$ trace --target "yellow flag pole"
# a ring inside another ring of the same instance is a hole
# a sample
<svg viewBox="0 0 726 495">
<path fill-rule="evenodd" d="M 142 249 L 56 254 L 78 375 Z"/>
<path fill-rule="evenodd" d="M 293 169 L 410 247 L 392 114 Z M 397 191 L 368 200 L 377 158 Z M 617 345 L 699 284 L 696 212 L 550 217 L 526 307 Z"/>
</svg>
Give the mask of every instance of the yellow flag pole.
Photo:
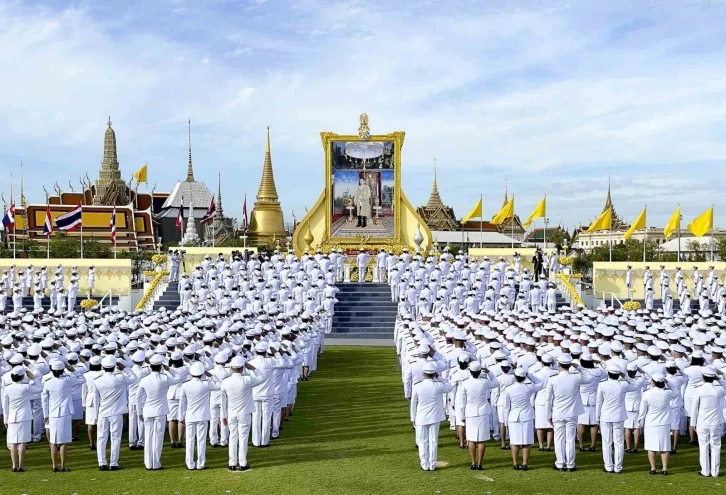
<svg viewBox="0 0 726 495">
<path fill-rule="evenodd" d="M 648 230 L 647 223 L 647 205 L 646 203 L 644 211 L 646 212 L 645 216 L 646 222 L 644 226 L 643 250 L 643 262 L 645 265 L 646 261 L 646 253 L 647 233 L 647 228 Z"/>
<path fill-rule="evenodd" d="M 480 219 L 480 248 L 483 248 L 483 194 L 481 194 L 480 197 L 481 212 Z"/>
</svg>

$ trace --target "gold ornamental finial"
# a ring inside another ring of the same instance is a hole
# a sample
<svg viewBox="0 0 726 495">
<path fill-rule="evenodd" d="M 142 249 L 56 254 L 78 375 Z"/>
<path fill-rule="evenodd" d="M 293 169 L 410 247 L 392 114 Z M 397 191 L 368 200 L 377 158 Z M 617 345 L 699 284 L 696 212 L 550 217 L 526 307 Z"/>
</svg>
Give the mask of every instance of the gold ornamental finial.
<svg viewBox="0 0 726 495">
<path fill-rule="evenodd" d="M 359 118 L 359 126 L 358 135 L 361 140 L 366 141 L 370 138 L 369 120 L 366 113 L 362 113 Z"/>
<path fill-rule="evenodd" d="M 438 208 L 444 206 L 438 190 L 437 183 L 437 162 L 434 158 L 434 175 L 433 186 L 430 197 L 426 206 L 427 209 L 433 210 Z"/>
<path fill-rule="evenodd" d="M 186 182 L 195 182 L 193 171 L 192 159 L 191 142 L 191 122 L 189 118 L 188 123 L 188 166 Z"/>
<path fill-rule="evenodd" d="M 262 176 L 260 186 L 257 195 L 257 202 L 278 202 L 278 194 L 276 190 L 271 158 L 270 135 L 268 126 L 267 131 L 265 154 Z"/>
<path fill-rule="evenodd" d="M 307 225 L 307 231 L 303 239 L 305 243 L 305 250 L 308 251 L 312 251 L 312 243 L 314 240 L 314 238 L 311 232 L 310 227 L 310 223 L 308 220 Z"/>
</svg>

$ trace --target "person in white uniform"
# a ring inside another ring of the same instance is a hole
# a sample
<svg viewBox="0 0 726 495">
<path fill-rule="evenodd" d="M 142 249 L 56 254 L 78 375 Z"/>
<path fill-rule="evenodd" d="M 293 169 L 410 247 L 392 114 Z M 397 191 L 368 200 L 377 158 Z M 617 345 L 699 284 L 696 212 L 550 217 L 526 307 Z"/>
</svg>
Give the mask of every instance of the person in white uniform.
<svg viewBox="0 0 726 495">
<path fill-rule="evenodd" d="M 235 356 L 231 362 L 232 374 L 223 380 L 221 386 L 221 411 L 223 423 L 229 427 L 229 455 L 228 470 L 233 471 L 244 471 L 250 468 L 247 458 L 248 444 L 254 409 L 253 388 L 263 382 L 265 377 L 241 356 Z M 245 373 L 246 368 L 251 373 Z"/>
<path fill-rule="evenodd" d="M 721 439 L 723 432 L 723 425 L 726 421 L 724 417 L 723 409 L 726 386 L 726 380 L 722 371 L 717 370 L 714 366 L 710 365 L 703 368 L 703 383 L 695 389 L 692 405 L 692 424 L 696 431 L 698 436 L 701 470 L 698 475 L 718 477 L 720 469 Z M 720 377 L 717 382 L 720 386 L 715 386 L 717 375 Z"/>
<path fill-rule="evenodd" d="M 458 387 L 455 399 L 455 411 L 464 416 L 465 420 L 466 439 L 468 443 L 468 448 L 472 463 L 471 470 L 482 470 L 482 464 L 486 449 L 486 443 L 490 438 L 490 427 L 492 410 L 489 400 L 489 391 L 498 387 L 498 381 L 488 369 L 483 370 L 479 361 L 473 361 L 469 365 L 470 378 L 462 381 Z"/>
<path fill-rule="evenodd" d="M 72 442 L 73 393 L 74 384 L 84 378 L 64 373 L 66 366 L 62 361 L 56 359 L 51 361 L 50 366 L 52 377 L 44 381 L 41 396 L 42 408 L 49 439 L 52 465 L 53 472 L 66 472 L 71 470 L 66 466 L 67 454 L 67 445 Z M 60 467 L 58 466 L 57 459 L 60 450 Z M 73 371 L 72 367 L 69 371 Z"/>
<path fill-rule="evenodd" d="M 580 390 L 581 385 L 593 379 L 595 375 L 585 376 L 570 370 L 573 363 L 571 354 L 561 354 L 558 358 L 560 373 L 550 378 L 547 385 L 548 405 L 547 403 L 548 416 L 554 428 L 554 436 L 556 460 L 553 468 L 558 471 L 576 471 L 575 458 L 575 448 L 577 417 L 584 412 L 581 399 Z"/>
<path fill-rule="evenodd" d="M 221 389 L 218 381 L 205 380 L 201 379 L 206 374 L 204 365 L 200 362 L 193 362 L 189 372 L 192 378 L 181 386 L 179 405 L 179 421 L 186 426 L 186 465 L 188 470 L 206 470 L 206 440 L 211 413 L 210 408 L 210 396 L 212 391 Z M 194 457 L 195 443 L 197 452 L 196 463 Z"/>
<path fill-rule="evenodd" d="M 608 380 L 598 383 L 596 402 L 596 417 L 600 425 L 604 466 L 604 472 L 620 474 L 623 469 L 624 447 L 624 427 L 627 416 L 625 401 L 625 396 L 627 392 L 635 391 L 640 385 L 627 376 L 619 364 L 612 359 L 607 366 Z"/>
<path fill-rule="evenodd" d="M 543 382 L 533 375 L 528 373 L 526 369 L 519 367 L 515 370 L 515 382 L 504 390 L 504 414 L 508 424 L 513 465 L 514 470 L 520 470 L 527 471 L 531 446 L 534 442 L 534 428 L 535 412 L 532 405 L 534 395 L 543 388 Z M 522 465 L 519 464 L 519 454 L 521 450 L 522 456 Z"/>
<path fill-rule="evenodd" d="M 178 368 L 180 372 L 170 369 L 169 374 L 161 373 L 164 366 L 164 359 L 161 355 L 155 354 L 150 359 L 150 366 L 151 372 L 139 380 L 136 396 L 135 410 L 139 413 L 139 419 L 143 423 L 144 445 L 144 463 L 147 470 L 162 470 L 161 457 L 169 407 L 167 397 L 170 386 L 179 384 L 187 375 L 187 367 Z"/>
<path fill-rule="evenodd" d="M 425 471 L 432 471 L 436 470 L 439 428 L 441 421 L 445 420 L 444 396 L 454 388 L 447 381 L 438 379 L 437 367 L 434 362 L 427 362 L 423 369 L 423 380 L 415 385 L 412 392 L 410 410 L 410 417 L 415 426 L 416 434 L 416 442 L 418 447 L 421 468 Z"/>
<path fill-rule="evenodd" d="M 33 416 L 30 403 L 32 394 L 41 388 L 35 384 L 33 374 L 22 366 L 15 366 L 10 373 L 11 381 L 2 387 L 3 418 L 6 429 L 6 442 L 11 456 L 13 472 L 25 472 L 24 467 L 26 444 L 31 441 L 31 427 Z M 24 380 L 27 374 L 28 380 Z"/>
<path fill-rule="evenodd" d="M 97 409 L 97 454 L 100 471 L 117 471 L 123 468 L 119 464 L 120 448 L 123 426 L 123 415 L 127 410 L 127 387 L 133 381 L 124 371 L 124 365 L 113 356 L 107 355 L 102 360 L 101 365 L 104 372 L 93 380 L 92 384 L 94 396 L 94 403 Z M 111 444 L 110 466 L 106 454 L 106 447 L 110 437 Z"/>
<path fill-rule="evenodd" d="M 675 396 L 675 392 L 671 389 L 672 385 L 666 381 L 665 376 L 660 372 L 656 372 L 651 376 L 652 387 L 644 392 L 642 397 L 639 415 L 639 425 L 644 428 L 644 447 L 647 451 L 652 475 L 657 474 L 656 465 L 656 454 L 660 452 L 662 465 L 661 474 L 667 475 L 669 455 L 671 449 L 670 430 L 671 402 Z"/>
</svg>

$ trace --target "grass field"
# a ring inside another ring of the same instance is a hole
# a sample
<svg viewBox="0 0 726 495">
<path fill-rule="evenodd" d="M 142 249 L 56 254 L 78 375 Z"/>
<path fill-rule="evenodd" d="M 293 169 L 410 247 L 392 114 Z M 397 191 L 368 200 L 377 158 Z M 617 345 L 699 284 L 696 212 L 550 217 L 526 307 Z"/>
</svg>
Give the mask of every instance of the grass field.
<svg viewBox="0 0 726 495">
<path fill-rule="evenodd" d="M 208 448 L 208 471 L 189 472 L 185 469 L 182 450 L 165 447 L 162 460 L 166 470 L 149 473 L 143 468 L 142 452 L 129 451 L 124 441 L 121 456 L 122 472 L 98 472 L 94 452 L 89 451 L 85 442 L 74 444 L 70 452 L 71 473 L 52 473 L 46 444 L 33 445 L 28 453 L 26 473 L 10 473 L 9 454 L 0 458 L 0 495 L 172 494 L 397 494 L 510 494 L 627 493 L 725 493 L 723 479 L 698 477 L 698 451 L 693 447 L 681 445 L 679 455 L 672 457 L 669 477 L 651 476 L 648 471 L 646 454 L 626 455 L 624 474 L 617 476 L 602 472 L 601 453 L 577 453 L 578 473 L 560 473 L 552 471 L 553 453 L 533 452 L 528 473 L 512 471 L 509 451 L 501 451 L 492 441 L 481 472 L 470 472 L 468 454 L 458 448 L 451 432 L 442 425 L 439 458 L 447 466 L 434 472 L 421 472 L 393 349 L 366 347 L 328 347 L 321 358 L 318 371 L 309 382 L 301 383 L 298 401 L 292 420 L 284 425 L 283 437 L 266 449 L 250 448 L 249 459 L 252 469 L 243 473 L 227 472 L 227 450 Z"/>
</svg>

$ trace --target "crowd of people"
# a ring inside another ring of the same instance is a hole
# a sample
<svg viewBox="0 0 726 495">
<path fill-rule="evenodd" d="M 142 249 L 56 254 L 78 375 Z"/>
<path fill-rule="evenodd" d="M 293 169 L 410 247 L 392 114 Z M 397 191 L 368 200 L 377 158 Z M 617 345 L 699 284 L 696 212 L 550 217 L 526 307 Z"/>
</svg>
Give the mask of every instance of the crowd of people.
<svg viewBox="0 0 726 495">
<path fill-rule="evenodd" d="M 412 262 L 402 268 L 409 278 L 406 296 L 401 298 L 394 337 L 402 375 L 404 396 L 410 403 L 410 417 L 415 429 L 421 469 L 436 470 L 439 426 L 446 418 L 462 449 L 468 449 L 472 470 L 482 470 L 488 440 L 494 440 L 502 450 L 511 450 L 513 470 L 528 471 L 532 444 L 541 452 L 554 451 L 554 471 L 576 471 L 576 451 L 595 452 L 598 434 L 602 444 L 603 470 L 608 473 L 622 473 L 626 453 L 638 454 L 641 445 L 647 451 L 651 474 L 667 475 L 670 455 L 677 454 L 681 436 L 700 449 L 700 476 L 719 476 L 721 439 L 725 431 L 726 317 L 721 309 L 715 313 L 707 307 L 692 315 L 688 311 L 669 313 L 660 308 L 629 311 L 604 306 L 593 310 L 548 304 L 549 288 L 543 298 L 527 271 L 499 260 L 498 266 L 470 261 L 461 252 L 454 262 L 447 260 L 411 268 Z M 397 296 L 398 274 L 389 272 L 393 296 Z"/>
<path fill-rule="evenodd" d="M 182 303 L 178 308 L 128 312 L 110 308 L 78 314 L 59 306 L 52 309 L 14 307 L 12 312 L 0 314 L 0 407 L 14 472 L 25 472 L 26 444 L 48 441 L 53 472 L 69 471 L 67 445 L 81 438 L 81 427 L 86 426 L 90 449 L 97 452 L 98 466 L 101 471 L 120 471 L 121 441 L 126 430 L 130 450 L 144 450 L 144 466 L 149 470 L 163 469 L 162 452 L 168 430 L 170 448 L 185 448 L 187 470 L 206 470 L 206 446 L 229 448 L 229 470 L 249 470 L 247 454 L 250 434 L 253 447 L 266 447 L 280 435 L 281 423 L 289 418 L 295 406 L 299 382 L 308 380 L 315 371 L 333 315 L 337 289 L 335 277 L 327 277 L 327 258 L 320 253 L 300 259 L 277 252 L 268 257 L 237 254 L 230 258 L 208 256 L 190 275 L 181 274 L 179 287 Z"/>
</svg>

